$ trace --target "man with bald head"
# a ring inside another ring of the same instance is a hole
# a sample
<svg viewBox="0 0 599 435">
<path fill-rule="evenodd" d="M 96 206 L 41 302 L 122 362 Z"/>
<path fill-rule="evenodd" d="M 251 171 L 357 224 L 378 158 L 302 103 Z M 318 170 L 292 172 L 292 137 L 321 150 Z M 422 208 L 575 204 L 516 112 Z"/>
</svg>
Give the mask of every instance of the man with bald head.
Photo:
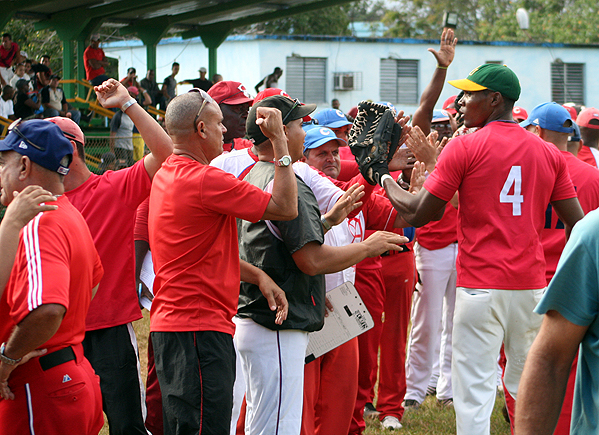
<svg viewBox="0 0 599 435">
<path fill-rule="evenodd" d="M 236 217 L 254 222 L 261 219 L 290 220 L 297 216 L 297 183 L 291 165 L 277 164 L 271 195 L 208 164 L 223 152 L 223 115 L 217 103 L 204 91 L 195 89 L 172 100 L 166 110 L 166 128 L 175 148 L 154 178 L 151 194 L 148 226 L 155 270 L 154 297 L 151 313 L 151 337 L 154 348 L 156 369 L 163 397 L 164 434 L 195 433 L 228 433 L 231 417 L 233 384 L 235 377 L 235 356 L 232 337 L 235 327 L 231 319 L 237 311 L 240 280 L 260 284 L 245 265 L 240 266 Z M 280 110 L 262 107 L 255 122 L 273 145 L 275 160 L 284 162 L 290 159 Z M 275 311 L 278 307 L 269 301 L 268 306 Z"/>
</svg>

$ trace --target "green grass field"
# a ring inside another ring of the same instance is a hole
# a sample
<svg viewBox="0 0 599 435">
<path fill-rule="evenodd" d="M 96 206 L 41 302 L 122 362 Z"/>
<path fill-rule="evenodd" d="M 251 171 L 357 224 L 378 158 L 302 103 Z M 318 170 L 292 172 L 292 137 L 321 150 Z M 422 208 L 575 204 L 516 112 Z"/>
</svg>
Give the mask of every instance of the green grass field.
<svg viewBox="0 0 599 435">
<path fill-rule="evenodd" d="M 455 434 L 455 414 L 453 408 L 442 408 L 433 397 L 428 397 L 418 411 L 407 411 L 402 420 L 403 428 L 398 431 L 384 430 L 377 420 L 367 420 L 365 435 L 378 435 L 396 433 L 410 435 L 444 435 Z M 141 364 L 142 377 L 145 381 L 147 374 L 147 341 L 149 334 L 149 314 L 147 310 L 143 310 L 144 318 L 134 323 L 134 328 L 137 335 Z M 510 435 L 510 430 L 501 413 L 501 408 L 504 402 L 503 395 L 498 393 L 491 421 L 491 435 Z M 105 435 L 109 433 L 107 423 L 99 434 Z"/>
</svg>

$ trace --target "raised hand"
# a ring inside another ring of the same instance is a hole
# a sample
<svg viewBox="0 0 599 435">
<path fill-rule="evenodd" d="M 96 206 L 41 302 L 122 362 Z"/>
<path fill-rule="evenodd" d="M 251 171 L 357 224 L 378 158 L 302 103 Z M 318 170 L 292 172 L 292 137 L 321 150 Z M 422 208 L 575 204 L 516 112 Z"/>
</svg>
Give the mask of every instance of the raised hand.
<svg viewBox="0 0 599 435">
<path fill-rule="evenodd" d="M 324 216 L 329 224 L 333 226 L 337 225 L 343 221 L 352 211 L 362 206 L 362 202 L 360 200 L 364 195 L 364 187 L 358 183 L 356 183 L 349 188 L 338 200 L 333 207 Z"/>
<path fill-rule="evenodd" d="M 22 192 L 13 192 L 13 198 L 6 211 L 3 220 L 4 225 L 14 224 L 17 229 L 23 228 L 33 218 L 41 212 L 55 210 L 59 207 L 55 205 L 47 205 L 44 203 L 58 200 L 51 192 L 45 190 L 39 186 L 32 185 L 26 187 Z"/>
<path fill-rule="evenodd" d="M 409 192 L 415 195 L 421 190 L 426 179 L 426 168 L 424 164 L 420 162 L 416 162 L 413 169 L 411 174 Z"/>
<path fill-rule="evenodd" d="M 428 51 L 432 53 L 435 57 L 439 66 L 443 68 L 449 67 L 453 60 L 455 55 L 455 48 L 457 44 L 457 38 L 455 38 L 453 29 L 449 28 L 444 28 L 441 37 L 439 52 L 429 47 Z"/>
<path fill-rule="evenodd" d="M 98 101 L 104 108 L 120 108 L 121 106 L 132 98 L 126 88 L 121 83 L 112 78 L 107 80 L 100 85 L 95 87 L 94 89 L 96 93 Z"/>
<path fill-rule="evenodd" d="M 256 111 L 256 123 L 260 128 L 263 134 L 270 139 L 281 138 L 285 137 L 285 134 L 282 121 L 282 116 L 281 111 L 275 108 L 267 107 L 258 107 Z"/>
</svg>

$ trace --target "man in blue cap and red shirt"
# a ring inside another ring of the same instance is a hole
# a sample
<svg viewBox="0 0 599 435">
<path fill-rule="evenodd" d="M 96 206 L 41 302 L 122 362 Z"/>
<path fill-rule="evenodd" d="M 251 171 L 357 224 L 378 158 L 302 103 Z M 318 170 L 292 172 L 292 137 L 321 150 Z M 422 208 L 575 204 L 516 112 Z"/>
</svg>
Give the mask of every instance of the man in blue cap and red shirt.
<svg viewBox="0 0 599 435">
<path fill-rule="evenodd" d="M 326 127 L 332 130 L 338 138 L 346 142 L 347 142 L 350 129 L 351 129 L 352 124 L 340 110 L 331 108 L 323 110 L 313 117 L 317 120 L 319 126 L 320 125 Z M 355 160 L 348 146 L 344 145 L 339 148 L 339 154 L 342 160 Z"/>
<path fill-rule="evenodd" d="M 466 79 L 450 81 L 452 85 L 465 91 L 459 103 L 466 128 L 481 127 L 476 133 L 455 138 L 446 146 L 436 166 L 417 195 L 411 195 L 401 189 L 382 167 L 378 169 L 382 184 L 393 204 L 406 221 L 418 227 L 427 223 L 459 191 L 458 230 L 457 285 L 453 335 L 452 377 L 458 434 L 490 434 L 490 418 L 496 395 L 496 362 L 501 346 L 504 342 L 507 362 L 504 378 L 505 389 L 515 399 L 526 355 L 542 321 L 533 311 L 545 288 L 545 263 L 540 235 L 545 222 L 545 211 L 549 202 L 565 224 L 566 235 L 583 214 L 567 170 L 566 162 L 558 149 L 523 129 L 512 120 L 512 108 L 520 93 L 520 84 L 514 72 L 504 65 L 486 64 L 474 69 Z"/>
<path fill-rule="evenodd" d="M 0 303 L 0 397 L 0 433 L 97 434 L 103 425 L 102 404 L 99 380 L 83 353 L 82 341 L 85 335 L 85 319 L 92 298 L 103 274 L 103 268 L 85 220 L 64 194 L 63 178 L 68 172 L 74 149 L 57 125 L 41 120 L 32 120 L 13 127 L 6 139 L 0 142 L 0 180 L 2 204 L 7 205 L 14 201 L 16 192 L 30 192 L 29 186 L 41 186 L 49 194 L 39 198 L 47 202 L 21 232 L 11 274 Z M 12 262 L 12 258 L 2 260 Z"/>
</svg>

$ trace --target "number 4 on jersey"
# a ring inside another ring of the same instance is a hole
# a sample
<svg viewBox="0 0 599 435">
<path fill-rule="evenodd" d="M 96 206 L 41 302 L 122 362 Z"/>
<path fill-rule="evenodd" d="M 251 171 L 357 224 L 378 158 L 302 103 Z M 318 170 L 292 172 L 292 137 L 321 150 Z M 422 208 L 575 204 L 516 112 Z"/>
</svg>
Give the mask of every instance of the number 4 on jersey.
<svg viewBox="0 0 599 435">
<path fill-rule="evenodd" d="M 521 184 L 522 180 L 521 175 L 521 166 L 512 166 L 504 185 L 500 193 L 500 203 L 511 203 L 513 207 L 512 212 L 513 216 L 521 216 L 521 205 L 523 201 L 523 197 L 521 193 Z M 513 185 L 513 193 L 509 193 L 512 189 Z"/>
</svg>

